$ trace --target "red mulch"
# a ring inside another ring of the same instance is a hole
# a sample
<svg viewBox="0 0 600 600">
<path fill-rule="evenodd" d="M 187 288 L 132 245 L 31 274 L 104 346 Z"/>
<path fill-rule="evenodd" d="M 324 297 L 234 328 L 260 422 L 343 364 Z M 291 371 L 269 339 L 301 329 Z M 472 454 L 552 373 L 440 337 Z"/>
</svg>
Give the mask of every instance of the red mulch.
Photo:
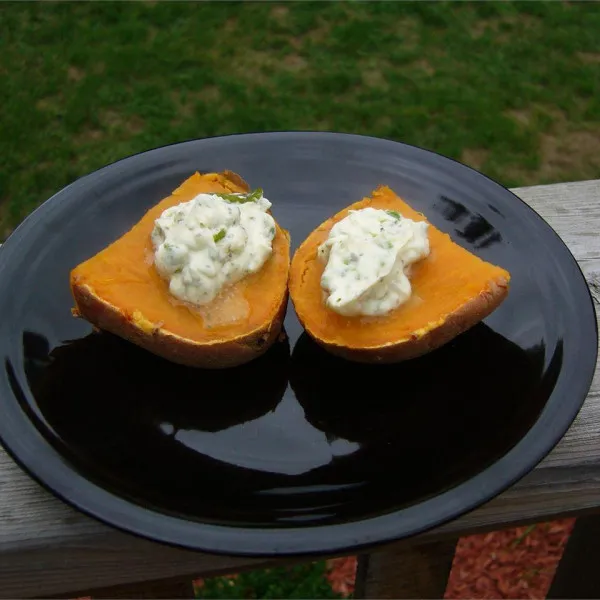
<svg viewBox="0 0 600 600">
<path fill-rule="evenodd" d="M 566 519 L 532 526 L 515 528 L 462 538 L 457 545 L 456 553 L 445 596 L 446 600 L 463 599 L 544 599 L 546 595 L 574 523 L 574 519 Z M 328 561 L 329 570 L 328 577 L 333 589 L 340 594 L 347 595 L 353 592 L 356 567 L 356 557 L 346 557 Z"/>
<path fill-rule="evenodd" d="M 334 592 L 341 594 L 348 597 L 354 590 L 357 561 L 357 556 L 349 556 L 345 557 L 327 560 L 328 573 L 327 571 L 327 577 Z"/>
</svg>

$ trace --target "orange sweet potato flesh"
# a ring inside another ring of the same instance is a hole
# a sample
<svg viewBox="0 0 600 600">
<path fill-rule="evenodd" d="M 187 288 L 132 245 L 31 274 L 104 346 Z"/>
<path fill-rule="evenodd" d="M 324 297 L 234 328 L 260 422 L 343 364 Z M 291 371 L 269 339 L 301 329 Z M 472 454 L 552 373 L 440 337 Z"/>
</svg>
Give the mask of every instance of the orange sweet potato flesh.
<svg viewBox="0 0 600 600">
<path fill-rule="evenodd" d="M 249 191 L 248 186 L 240 176 L 228 170 L 221 173 L 193 174 L 166 198 L 150 209 L 132 229 L 99 253 L 74 268 L 71 273 L 70 284 L 76 307 L 73 314 L 84 318 L 101 330 L 109 331 L 173 362 L 197 367 L 222 368 L 243 364 L 263 354 L 279 336 L 287 306 L 287 284 L 290 260 L 289 234 L 277 225 L 271 255 L 261 269 L 227 288 L 207 306 L 198 308 L 178 301 L 169 293 L 167 282 L 161 278 L 152 263 L 153 248 L 150 236 L 156 218 L 168 207 L 191 200 L 200 193 L 227 193 Z"/>
<path fill-rule="evenodd" d="M 354 361 L 372 363 L 392 363 L 420 356 L 446 343 L 487 316 L 501 303 L 508 293 L 510 274 L 502 268 L 483 261 L 452 241 L 449 236 L 429 224 L 430 255 L 413 265 L 410 277 L 412 288 L 411 299 L 383 317 L 344 317 L 325 307 L 320 284 L 324 266 L 317 256 L 317 248 L 327 237 L 332 226 L 347 215 L 349 211 L 369 207 L 397 211 L 405 217 L 418 221 L 426 219 L 397 196 L 389 187 L 379 186 L 371 196 L 350 206 L 338 213 L 315 229 L 296 251 L 291 263 L 289 287 L 290 296 L 301 324 L 312 338 L 332 353 Z"/>
</svg>

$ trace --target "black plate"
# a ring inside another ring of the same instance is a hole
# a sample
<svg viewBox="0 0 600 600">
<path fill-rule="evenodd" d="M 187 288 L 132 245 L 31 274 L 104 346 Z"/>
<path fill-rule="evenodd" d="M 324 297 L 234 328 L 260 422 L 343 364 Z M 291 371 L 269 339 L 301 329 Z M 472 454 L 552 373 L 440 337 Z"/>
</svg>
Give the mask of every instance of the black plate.
<svg viewBox="0 0 600 600">
<path fill-rule="evenodd" d="M 70 504 L 112 525 L 160 541 L 208 551 L 252 555 L 299 554 L 348 550 L 421 532 L 486 502 L 533 468 L 560 439 L 576 415 L 588 391 L 596 361 L 597 335 L 593 305 L 585 281 L 572 255 L 544 221 L 509 191 L 464 165 L 412 146 L 360 136 L 303 132 L 242 135 L 193 141 L 157 149 L 119 161 L 79 180 L 52 197 L 17 229 L 0 251 L 0 351 L 4 367 L 0 376 L 0 435 L 6 448 L 29 473 Z M 189 369 L 166 362 L 114 336 L 93 333 L 90 326 L 70 315 L 69 269 L 114 240 L 193 171 L 235 170 L 253 186 L 263 186 L 279 222 L 292 233 L 293 249 L 315 227 L 334 212 L 370 193 L 381 182 L 388 185 L 466 248 L 512 272 L 512 288 L 508 299 L 488 319 L 446 346 L 422 358 L 395 366 L 361 366 L 328 356 L 303 334 L 290 304 L 285 325 L 289 338 L 249 365 L 219 373 Z"/>
</svg>

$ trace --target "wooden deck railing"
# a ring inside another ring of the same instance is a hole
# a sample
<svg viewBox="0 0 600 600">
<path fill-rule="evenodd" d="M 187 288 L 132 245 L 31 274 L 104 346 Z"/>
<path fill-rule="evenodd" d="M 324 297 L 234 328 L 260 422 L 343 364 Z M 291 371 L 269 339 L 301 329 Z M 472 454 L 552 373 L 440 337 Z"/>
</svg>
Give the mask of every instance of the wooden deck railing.
<svg viewBox="0 0 600 600">
<path fill-rule="evenodd" d="M 79 513 L 57 500 L 26 476 L 5 453 L 0 450 L 0 598 L 13 598 L 91 595 L 100 598 L 162 598 L 191 597 L 192 578 L 236 572 L 282 562 L 207 555 L 180 550 L 138 539 L 105 526 Z M 462 535 L 555 518 L 600 512 L 600 382 L 597 371 L 591 391 L 576 421 L 558 446 L 539 467 L 503 494 L 471 513 L 411 540 L 380 548 L 360 558 L 357 597 L 378 598 L 431 598 L 442 597 L 456 541 Z M 597 305 L 600 301 L 600 180 L 513 189 L 555 228 L 577 259 L 585 275 Z"/>
</svg>

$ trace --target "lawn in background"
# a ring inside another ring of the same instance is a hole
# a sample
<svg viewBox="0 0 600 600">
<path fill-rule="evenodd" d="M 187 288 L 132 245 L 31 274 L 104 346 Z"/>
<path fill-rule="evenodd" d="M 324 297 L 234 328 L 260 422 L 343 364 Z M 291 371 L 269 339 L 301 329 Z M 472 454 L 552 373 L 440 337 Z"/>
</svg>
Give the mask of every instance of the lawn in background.
<svg viewBox="0 0 600 600">
<path fill-rule="evenodd" d="M 460 159 L 508 185 L 540 183 L 598 177 L 600 173 L 600 11 L 595 3 L 556 2 L 465 2 L 308 2 L 286 3 L 86 2 L 2 3 L 0 17 L 0 241 L 39 203 L 78 177 L 109 162 L 146 149 L 186 139 L 236 132 L 295 129 L 353 132 L 402 140 Z"/>
<path fill-rule="evenodd" d="M 132 153 L 187 139 L 238 132 L 291 129 L 340 131 L 380 136 L 415 144 L 461 160 L 509 186 L 600 177 L 600 11 L 595 3 L 557 2 L 509 3 L 384 2 L 212 3 L 147 2 L 1 3 L 0 16 L 0 242 L 38 204 L 81 175 Z M 245 574 L 238 578 L 208 580 L 198 594 L 214 598 L 335 597 L 325 580 L 325 563 L 319 562 L 286 572 L 276 569 Z"/>
</svg>

